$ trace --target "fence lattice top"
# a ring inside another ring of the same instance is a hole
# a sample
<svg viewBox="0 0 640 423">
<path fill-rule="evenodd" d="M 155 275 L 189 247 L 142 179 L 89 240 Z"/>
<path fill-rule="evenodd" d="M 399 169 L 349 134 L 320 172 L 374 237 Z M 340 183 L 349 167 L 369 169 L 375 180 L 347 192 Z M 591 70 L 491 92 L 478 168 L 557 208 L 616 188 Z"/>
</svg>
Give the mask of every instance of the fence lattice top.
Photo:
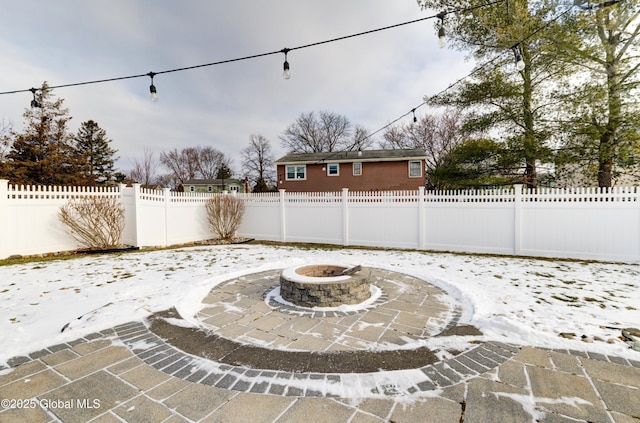
<svg viewBox="0 0 640 423">
<path fill-rule="evenodd" d="M 422 202 L 429 203 L 485 203 L 514 202 L 518 196 L 520 202 L 640 202 L 640 187 L 587 188 L 583 187 L 571 188 L 545 188 L 529 189 L 516 186 L 516 188 L 509 188 L 478 190 L 422 190 L 400 191 L 353 191 L 331 192 L 288 192 L 284 191 L 263 193 L 233 194 L 206 193 L 200 192 L 178 192 L 141 188 L 138 191 L 141 200 L 157 202 L 164 201 L 168 196 L 168 201 L 176 203 L 193 203 L 204 202 L 213 195 L 235 195 L 248 203 L 271 203 L 285 201 L 290 204 L 303 203 L 342 203 L 345 199 L 350 203 L 378 203 L 383 202 L 402 203 Z M 6 184 L 7 200 L 46 200 L 57 199 L 64 200 L 86 196 L 119 196 L 126 187 L 124 185 L 103 187 L 53 186 L 31 186 Z M 3 187 L 0 183 L 0 193 Z"/>
</svg>

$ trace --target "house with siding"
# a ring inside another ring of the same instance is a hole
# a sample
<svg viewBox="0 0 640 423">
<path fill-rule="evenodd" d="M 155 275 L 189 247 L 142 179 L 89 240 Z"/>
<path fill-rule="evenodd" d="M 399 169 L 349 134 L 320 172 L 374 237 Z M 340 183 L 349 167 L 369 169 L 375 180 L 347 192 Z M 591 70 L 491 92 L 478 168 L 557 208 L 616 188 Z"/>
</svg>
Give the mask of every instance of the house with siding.
<svg viewBox="0 0 640 423">
<path fill-rule="evenodd" d="M 202 192 L 219 193 L 225 191 L 243 193 L 249 192 L 249 187 L 247 182 L 236 179 L 190 179 L 183 183 L 182 186 L 184 192 Z"/>
<path fill-rule="evenodd" d="M 420 186 L 425 187 L 425 165 L 426 155 L 424 149 L 398 149 L 396 150 L 377 150 L 347 151 L 323 153 L 290 153 L 276 160 L 278 188 L 296 192 L 334 192 L 346 188 L 352 191 L 417 190 Z"/>
</svg>

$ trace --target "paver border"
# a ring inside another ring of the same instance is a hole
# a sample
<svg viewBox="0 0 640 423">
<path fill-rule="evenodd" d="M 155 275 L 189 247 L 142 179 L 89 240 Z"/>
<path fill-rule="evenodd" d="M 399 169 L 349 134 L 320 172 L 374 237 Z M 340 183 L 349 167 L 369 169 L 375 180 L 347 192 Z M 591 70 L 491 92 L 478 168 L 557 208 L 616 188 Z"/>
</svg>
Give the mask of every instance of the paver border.
<svg viewBox="0 0 640 423">
<path fill-rule="evenodd" d="M 510 359 L 520 351 L 520 347 L 493 341 L 483 343 L 450 359 L 431 363 L 420 367 L 388 371 L 339 373 L 335 372 L 298 372 L 272 368 L 268 369 L 255 368 L 218 362 L 183 351 L 157 335 L 144 322 L 132 322 L 114 327 L 120 339 L 145 363 L 167 374 L 193 382 L 236 391 L 300 397 L 339 397 L 336 393 L 342 391 L 342 382 L 352 384 L 358 377 L 370 395 L 382 397 L 417 394 L 435 390 L 456 384 L 489 371 Z M 324 385 L 326 389 L 322 391 L 315 389 L 303 389 L 305 381 L 314 381 L 313 386 Z M 400 386 L 391 382 L 395 378 L 409 381 L 408 386 Z M 276 356 L 283 351 L 270 350 Z M 211 366 L 203 366 L 202 360 L 206 360 Z M 135 348 L 141 344 L 144 348 Z"/>
</svg>

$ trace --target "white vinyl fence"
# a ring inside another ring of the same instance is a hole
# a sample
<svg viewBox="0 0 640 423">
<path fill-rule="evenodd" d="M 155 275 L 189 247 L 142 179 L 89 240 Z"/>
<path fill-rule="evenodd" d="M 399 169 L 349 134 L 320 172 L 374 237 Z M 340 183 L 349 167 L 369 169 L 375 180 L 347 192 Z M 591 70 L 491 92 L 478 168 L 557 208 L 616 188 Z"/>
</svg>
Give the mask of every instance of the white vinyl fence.
<svg viewBox="0 0 640 423">
<path fill-rule="evenodd" d="M 153 247 L 173 245 L 214 238 L 208 228 L 205 204 L 210 195 L 201 193 L 186 193 L 172 192 L 168 189 L 160 190 L 150 190 L 142 188 L 137 184 L 131 187 L 123 185 L 103 188 L 89 187 L 67 187 L 19 186 L 9 185 L 7 180 L 0 180 L 0 259 L 16 255 L 32 255 L 75 250 L 79 247 L 58 218 L 58 212 L 70 199 L 85 196 L 112 196 L 120 198 L 125 211 L 125 228 L 123 234 L 123 244 L 136 247 Z"/>
<path fill-rule="evenodd" d="M 640 262 L 640 189 L 636 187 L 526 190 L 517 184 L 513 189 L 473 191 L 446 191 L 350 192 L 346 189 L 336 193 L 289 193 L 237 194 L 245 201 L 246 211 L 237 235 L 262 240 L 463 252 L 635 262 Z M 12 186 L 0 179 L 0 259 L 15 255 L 26 255 L 73 250 L 78 247 L 57 218 L 58 209 L 74 196 L 91 195 L 119 195 L 125 209 L 126 221 L 123 244 L 139 247 L 175 245 L 214 238 L 208 227 L 204 204 L 211 194 L 172 192 L 168 190 L 146 190 L 137 185 L 98 190 L 54 187 L 37 188 Z"/>
</svg>

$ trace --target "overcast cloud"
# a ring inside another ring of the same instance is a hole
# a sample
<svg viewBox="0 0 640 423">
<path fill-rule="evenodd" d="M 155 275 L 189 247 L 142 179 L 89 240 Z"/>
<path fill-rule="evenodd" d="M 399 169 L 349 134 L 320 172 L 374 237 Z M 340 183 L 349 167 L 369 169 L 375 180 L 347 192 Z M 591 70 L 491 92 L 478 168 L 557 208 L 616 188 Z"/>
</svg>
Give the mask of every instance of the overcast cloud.
<svg viewBox="0 0 640 423">
<path fill-rule="evenodd" d="M 292 79 L 282 79 L 283 54 L 181 72 L 157 75 L 154 80 L 160 100 L 156 103 L 149 101 L 149 77 L 59 89 L 53 95 L 63 98 L 73 117 L 71 128 L 75 133 L 81 122 L 92 119 L 106 130 L 120 156 L 118 167 L 127 172 L 135 158 L 141 159 L 145 148 L 159 155 L 162 151 L 199 145 L 215 147 L 232 157 L 234 170 L 240 171 L 240 152 L 248 143 L 250 134 L 261 134 L 271 141 L 276 158 L 284 153 L 277 136 L 302 112 L 325 110 L 342 114 L 373 132 L 421 103 L 423 95 L 433 95 L 469 72 L 473 65 L 465 60 L 464 52 L 438 49 L 433 19 L 401 27 L 314 47 L 289 52 Z M 66 0 L 53 1 L 21 0 L 0 0 L 0 52 L 0 92 L 39 87 L 43 81 L 56 85 L 155 72 L 281 50 L 421 18 L 434 14 L 420 9 L 414 0 L 345 0 L 198 1 Z M 22 128 L 24 108 L 29 106 L 31 93 L 0 95 L 0 119 Z M 425 106 L 418 113 L 431 112 Z"/>
</svg>

